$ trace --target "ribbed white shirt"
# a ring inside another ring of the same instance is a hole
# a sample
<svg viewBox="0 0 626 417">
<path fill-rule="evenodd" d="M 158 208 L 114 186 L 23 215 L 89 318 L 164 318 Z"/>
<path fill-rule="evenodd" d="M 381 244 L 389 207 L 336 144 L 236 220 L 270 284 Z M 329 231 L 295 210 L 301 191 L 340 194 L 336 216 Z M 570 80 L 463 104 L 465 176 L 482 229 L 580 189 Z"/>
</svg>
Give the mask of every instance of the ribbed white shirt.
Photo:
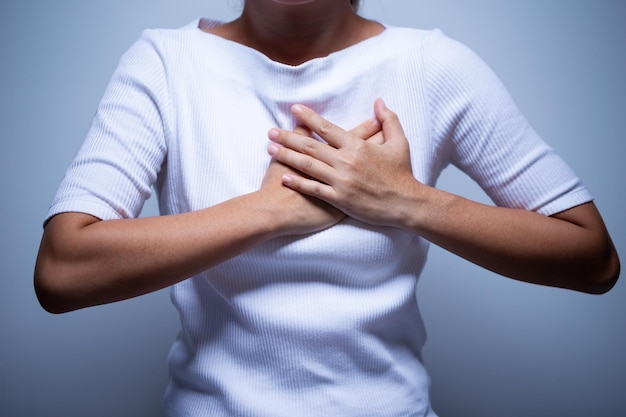
<svg viewBox="0 0 626 417">
<path fill-rule="evenodd" d="M 497 205 L 529 209 L 549 215 L 591 200 L 590 194 L 563 161 L 532 130 L 494 74 L 471 50 L 438 32 L 388 27 L 382 34 L 327 56 L 294 67 L 275 62 L 255 50 L 198 30 L 217 23 L 202 18 L 179 30 L 147 30 L 122 58 L 99 107 L 90 132 L 55 196 L 48 216 L 65 211 L 86 212 L 105 220 L 138 216 L 153 186 L 157 191 L 162 214 L 179 213 L 200 209 L 258 189 L 267 167 L 267 132 L 271 127 L 294 128 L 294 120 L 288 108 L 294 103 L 305 103 L 336 124 L 350 129 L 373 114 L 373 101 L 380 96 L 398 114 L 410 143 L 415 178 L 432 186 L 449 163 L 458 166 L 481 185 Z M 182 331 L 169 356 L 171 377 L 166 396 L 166 408 L 171 416 L 434 416 L 428 397 L 429 380 L 419 355 L 426 336 L 415 298 L 416 284 L 426 258 L 428 242 L 413 234 L 392 228 L 374 227 L 348 218 L 325 231 L 304 236 L 276 239 L 172 287 L 172 299 L 181 316 Z"/>
</svg>

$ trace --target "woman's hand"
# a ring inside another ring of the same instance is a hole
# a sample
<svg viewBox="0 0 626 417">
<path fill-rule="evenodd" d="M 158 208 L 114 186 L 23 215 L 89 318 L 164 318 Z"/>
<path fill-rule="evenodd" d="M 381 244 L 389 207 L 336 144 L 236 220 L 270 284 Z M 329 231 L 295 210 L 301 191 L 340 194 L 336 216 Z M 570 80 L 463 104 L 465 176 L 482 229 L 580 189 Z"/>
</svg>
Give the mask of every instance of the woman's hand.
<svg viewBox="0 0 626 417">
<path fill-rule="evenodd" d="M 275 211 L 277 220 L 283 222 L 279 234 L 284 235 L 298 235 L 322 230 L 335 224 L 342 220 L 345 216 L 342 212 L 322 201 L 299 193 L 282 185 L 282 176 L 298 175 L 296 171 L 272 158 L 262 183 L 260 192 L 267 192 L 268 197 L 276 207 Z M 298 129 L 299 134 L 307 134 L 302 129 Z"/>
<path fill-rule="evenodd" d="M 590 202 L 548 217 L 530 211 L 484 205 L 422 184 L 412 176 L 408 143 L 396 116 L 378 99 L 375 105 L 376 116 L 382 125 L 383 140 L 364 141 L 330 123 L 308 108 L 298 105 L 293 107 L 294 114 L 305 125 L 327 142 L 326 144 L 295 132 L 273 129 L 268 133 L 271 141 L 267 151 L 276 159 L 307 176 L 287 172 L 281 177 L 284 184 L 300 193 L 322 199 L 352 217 L 371 224 L 392 226 L 411 231 L 448 250 L 476 264 L 508 277 L 538 284 L 572 289 L 592 293 L 606 292 L 616 283 L 620 268 L 618 256 L 595 205 Z"/>
<path fill-rule="evenodd" d="M 265 175 L 260 192 L 267 192 L 267 196 L 276 204 L 276 218 L 282 222 L 279 234 L 286 235 L 296 235 L 313 232 L 324 229 L 333 225 L 345 218 L 345 214 L 331 205 L 313 196 L 308 196 L 288 187 L 283 184 L 284 178 L 302 178 L 302 174 L 290 167 L 273 158 Z M 345 134 L 349 134 L 357 141 L 363 143 L 383 143 L 383 138 L 380 124 L 377 119 L 369 119 Z M 312 138 L 312 132 L 306 127 L 300 126 L 289 133 L 299 138 L 304 138 L 319 143 Z"/>
<path fill-rule="evenodd" d="M 374 106 L 376 117 L 382 126 L 382 135 L 368 141 L 329 122 L 310 109 L 300 105 L 293 106 L 292 111 L 299 121 L 326 141 L 326 144 L 314 139 L 309 135 L 277 129 L 270 130 L 269 136 L 273 143 L 269 145 L 268 152 L 277 160 L 304 174 L 299 176 L 296 172 L 286 173 L 281 177 L 284 184 L 296 191 L 325 201 L 352 217 L 373 224 L 398 226 L 404 213 L 395 209 L 404 206 L 397 203 L 407 195 L 407 187 L 420 187 L 412 173 L 408 142 L 396 115 L 379 99 Z"/>
</svg>

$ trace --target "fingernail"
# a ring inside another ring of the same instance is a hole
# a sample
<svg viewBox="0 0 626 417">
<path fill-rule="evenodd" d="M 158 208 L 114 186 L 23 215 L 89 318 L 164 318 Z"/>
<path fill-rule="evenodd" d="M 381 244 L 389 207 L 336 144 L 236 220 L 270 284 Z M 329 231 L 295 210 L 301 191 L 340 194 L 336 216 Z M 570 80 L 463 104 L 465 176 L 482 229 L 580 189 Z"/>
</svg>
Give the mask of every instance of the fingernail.
<svg viewBox="0 0 626 417">
<path fill-rule="evenodd" d="M 279 133 L 278 129 L 273 128 L 271 129 L 270 129 L 268 133 L 268 137 L 272 140 L 274 140 L 278 138 Z"/>
<path fill-rule="evenodd" d="M 296 104 L 291 107 L 292 112 L 296 114 L 298 114 L 302 112 L 303 110 L 302 106 Z"/>
<path fill-rule="evenodd" d="M 267 148 L 267 150 L 270 156 L 274 157 L 278 152 L 278 150 L 279 150 L 277 145 L 273 143 L 270 143 Z"/>
</svg>

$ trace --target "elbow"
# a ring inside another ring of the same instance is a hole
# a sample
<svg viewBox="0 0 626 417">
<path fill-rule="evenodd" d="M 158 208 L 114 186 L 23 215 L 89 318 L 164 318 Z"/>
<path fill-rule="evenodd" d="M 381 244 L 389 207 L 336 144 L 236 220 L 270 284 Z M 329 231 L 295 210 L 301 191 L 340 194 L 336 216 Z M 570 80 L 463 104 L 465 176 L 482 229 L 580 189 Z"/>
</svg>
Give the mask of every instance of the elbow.
<svg viewBox="0 0 626 417">
<path fill-rule="evenodd" d="M 586 288 L 582 291 L 592 294 L 600 295 L 608 292 L 616 285 L 621 271 L 621 267 L 619 257 L 613 244 L 609 241 L 608 247 L 600 258 L 594 271 L 588 274 L 588 278 Z"/>
<path fill-rule="evenodd" d="M 53 289 L 50 286 L 43 283 L 36 276 L 35 279 L 34 287 L 37 298 L 42 308 L 49 313 L 54 314 L 61 314 L 71 311 L 73 310 L 68 308 L 63 301 L 62 303 L 62 297 Z"/>
<path fill-rule="evenodd" d="M 46 262 L 38 259 L 35 267 L 34 278 L 34 290 L 37 298 L 42 308 L 46 311 L 53 314 L 60 314 L 72 311 L 78 309 L 72 301 L 72 295 L 68 285 L 64 284 L 63 274 L 58 272 L 58 269 L 50 262 Z"/>
<path fill-rule="evenodd" d="M 47 312 L 53 314 L 61 314 L 69 312 L 74 310 L 65 307 L 53 295 L 42 290 L 38 287 L 35 288 L 37 298 L 41 307 Z"/>
<path fill-rule="evenodd" d="M 71 311 L 71 309 L 65 307 L 56 293 L 48 287 L 41 284 L 36 278 L 35 283 L 35 292 L 40 305 L 43 309 L 49 313 L 54 314 L 60 314 L 65 313 Z"/>
<path fill-rule="evenodd" d="M 84 278 L 88 275 L 88 269 L 80 259 L 85 240 L 79 237 L 80 230 L 99 220 L 91 216 L 73 213 L 64 213 L 53 217 L 45 226 L 34 269 L 34 289 L 38 300 L 43 309 L 54 314 L 70 312 L 90 305 L 89 294 L 94 295 L 94 286 L 89 284 L 89 280 Z"/>
<path fill-rule="evenodd" d="M 591 293 L 599 295 L 604 294 L 608 292 L 614 287 L 618 280 L 620 273 L 620 268 L 621 270 L 619 259 L 616 258 L 614 263 L 607 268 L 608 272 L 600 276 L 596 281 L 594 291 Z"/>
</svg>

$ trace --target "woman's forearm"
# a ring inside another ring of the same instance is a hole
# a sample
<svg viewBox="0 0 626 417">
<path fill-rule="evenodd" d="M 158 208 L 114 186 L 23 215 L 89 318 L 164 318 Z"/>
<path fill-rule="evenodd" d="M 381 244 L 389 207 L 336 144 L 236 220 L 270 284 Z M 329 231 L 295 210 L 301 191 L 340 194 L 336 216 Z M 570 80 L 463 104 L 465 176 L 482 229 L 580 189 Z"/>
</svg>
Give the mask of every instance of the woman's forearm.
<svg viewBox="0 0 626 417">
<path fill-rule="evenodd" d="M 280 236 L 306 234 L 329 227 L 346 217 L 342 212 L 323 202 L 303 195 L 283 185 L 281 179 L 284 175 L 295 173 L 292 169 L 276 161 L 271 161 L 259 190 L 202 210 L 183 214 L 146 218 L 103 221 L 87 214 L 75 213 L 62 213 L 52 218 L 45 228 L 35 270 L 35 287 L 42 306 L 52 312 L 63 312 L 85 307 L 122 300 L 151 292 L 179 282 L 236 256 L 269 239 Z M 362 140 L 378 143 L 381 139 L 380 125 L 376 119 L 368 119 L 350 131 Z M 309 134 L 306 130 L 295 128 L 296 133 Z"/>
<path fill-rule="evenodd" d="M 63 213 L 53 217 L 46 226 L 35 269 L 35 287 L 42 306 L 52 312 L 64 312 L 90 306 L 122 300 L 151 292 L 169 286 L 199 273 L 240 254 L 265 241 L 280 236 L 305 234 L 329 227 L 344 217 L 341 212 L 322 202 L 316 202 L 282 185 L 279 177 L 290 168 L 272 161 L 259 191 L 235 198 L 205 209 L 182 214 L 135 219 L 101 220 L 83 213 Z"/>
<path fill-rule="evenodd" d="M 274 236 L 277 231 L 273 219 L 274 215 L 266 205 L 260 204 L 256 194 L 249 194 L 203 210 L 183 214 L 145 218 L 101 221 L 89 215 L 77 213 L 62 213 L 52 218 L 45 229 L 35 271 L 35 284 L 41 304 L 50 312 L 63 312 L 94 305 L 117 301 L 148 293 L 171 285 L 242 253 L 257 244 Z"/>
<path fill-rule="evenodd" d="M 619 274 L 619 259 L 601 217 L 593 203 L 587 203 L 548 217 L 529 211 L 496 207 L 480 204 L 422 184 L 414 178 L 411 165 L 409 144 L 396 115 L 388 109 L 380 99 L 373 106 L 382 126 L 384 141 L 380 143 L 364 143 L 305 106 L 297 105 L 292 108 L 294 115 L 328 143 L 323 145 L 307 136 L 278 129 L 270 130 L 269 138 L 274 142 L 267 150 L 275 158 L 308 176 L 285 175 L 282 182 L 296 191 L 324 200 L 352 217 L 370 224 L 388 226 L 409 230 L 474 263 L 503 275 L 523 281 L 593 293 L 604 293 L 613 286 Z"/>
<path fill-rule="evenodd" d="M 412 193 L 408 193 L 402 216 L 403 227 L 414 231 L 436 244 L 476 264 L 505 276 L 532 283 L 571 289 L 591 293 L 602 293 L 608 291 L 614 284 L 619 274 L 619 259 L 594 203 L 587 203 L 549 217 L 525 210 L 489 206 L 416 183 Z"/>
</svg>

